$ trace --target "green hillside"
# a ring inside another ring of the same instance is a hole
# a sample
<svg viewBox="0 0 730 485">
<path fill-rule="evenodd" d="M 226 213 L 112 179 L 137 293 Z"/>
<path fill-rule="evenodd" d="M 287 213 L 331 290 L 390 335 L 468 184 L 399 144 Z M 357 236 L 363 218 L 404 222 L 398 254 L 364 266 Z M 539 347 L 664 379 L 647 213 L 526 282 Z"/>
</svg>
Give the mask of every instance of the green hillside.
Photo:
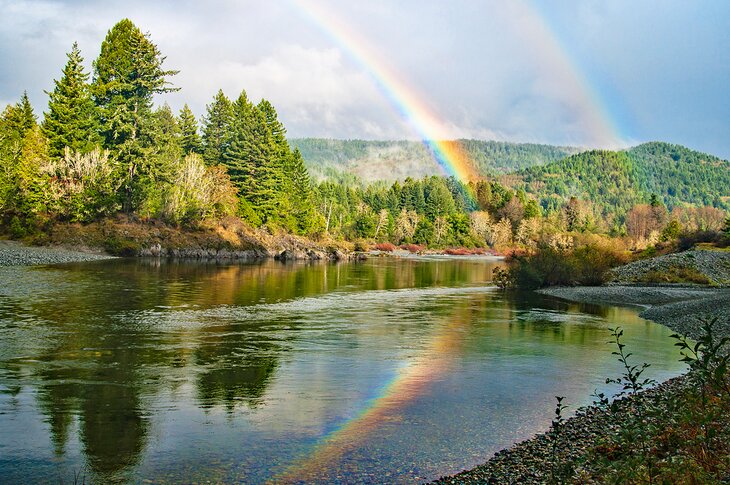
<svg viewBox="0 0 730 485">
<path fill-rule="evenodd" d="M 640 145 L 625 151 L 591 151 L 577 154 L 547 165 L 531 167 L 518 172 L 521 181 L 517 184 L 527 192 L 535 195 L 544 207 L 556 209 L 572 197 L 592 202 L 605 213 L 613 212 L 624 213 L 634 204 L 648 201 L 652 194 L 657 194 L 669 208 L 680 204 L 711 205 L 725 209 L 730 208 L 730 163 L 716 157 L 671 144 L 654 142 Z"/>
<path fill-rule="evenodd" d="M 354 175 L 367 182 L 379 180 L 393 181 L 442 174 L 441 170 L 423 144 L 416 141 L 377 141 L 320 139 L 307 138 L 290 140 L 291 146 L 299 148 L 310 172 L 317 178 L 339 178 L 342 173 Z M 576 148 L 534 144 L 471 140 L 459 140 L 460 147 L 465 150 L 475 163 L 477 171 L 484 175 L 504 174 L 520 169 L 553 162 L 580 151 Z"/>
<path fill-rule="evenodd" d="M 626 151 L 634 162 L 633 168 L 637 176 L 640 191 L 644 193 L 654 193 L 662 197 L 667 205 L 671 207 L 684 202 L 699 205 L 710 205 L 730 209 L 730 162 L 711 155 L 689 149 L 679 145 L 651 141 Z"/>
</svg>

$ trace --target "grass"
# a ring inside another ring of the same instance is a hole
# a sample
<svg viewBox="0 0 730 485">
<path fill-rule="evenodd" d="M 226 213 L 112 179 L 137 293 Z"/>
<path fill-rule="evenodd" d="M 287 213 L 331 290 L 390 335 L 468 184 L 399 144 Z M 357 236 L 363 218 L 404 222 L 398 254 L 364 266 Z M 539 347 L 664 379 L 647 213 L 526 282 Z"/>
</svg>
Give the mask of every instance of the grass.
<svg viewBox="0 0 730 485">
<path fill-rule="evenodd" d="M 683 266 L 673 265 L 664 270 L 652 270 L 637 278 L 635 282 L 648 283 L 689 283 L 707 285 L 712 284 L 712 281 L 704 274 L 699 271 L 695 268 L 690 266 Z"/>
</svg>

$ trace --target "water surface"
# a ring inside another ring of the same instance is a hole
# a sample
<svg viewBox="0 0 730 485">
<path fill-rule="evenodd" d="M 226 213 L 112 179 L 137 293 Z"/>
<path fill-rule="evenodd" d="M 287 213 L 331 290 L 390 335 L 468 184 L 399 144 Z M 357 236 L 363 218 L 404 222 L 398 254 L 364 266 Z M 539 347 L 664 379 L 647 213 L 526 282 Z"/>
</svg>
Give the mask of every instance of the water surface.
<svg viewBox="0 0 730 485">
<path fill-rule="evenodd" d="M 662 380 L 683 371 L 667 329 L 639 318 L 635 309 L 572 304 L 536 295 L 507 296 L 489 284 L 495 262 L 484 258 L 377 259 L 361 263 L 225 265 L 125 260 L 42 267 L 0 268 L 0 467 L 7 482 L 70 482 L 79 471 L 91 482 L 297 482 L 420 482 L 480 464 L 496 451 L 548 427 L 556 395 L 563 395 L 573 407 L 589 403 L 593 389 L 603 390 L 605 377 L 621 373 L 608 341 L 608 327 L 622 325 L 637 362 L 651 362 L 651 377 Z"/>
</svg>

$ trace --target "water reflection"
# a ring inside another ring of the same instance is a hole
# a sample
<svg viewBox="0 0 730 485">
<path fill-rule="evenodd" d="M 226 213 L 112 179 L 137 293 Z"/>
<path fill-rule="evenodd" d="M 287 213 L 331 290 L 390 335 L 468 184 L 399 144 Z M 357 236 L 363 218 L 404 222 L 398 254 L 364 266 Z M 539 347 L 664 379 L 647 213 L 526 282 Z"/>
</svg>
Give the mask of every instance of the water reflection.
<svg viewBox="0 0 730 485">
<path fill-rule="evenodd" d="M 669 375 L 679 371 L 671 344 L 661 339 L 666 329 L 641 321 L 633 310 L 568 304 L 533 294 L 508 296 L 486 286 L 495 263 L 482 260 L 381 260 L 349 264 L 283 264 L 227 265 L 145 261 L 115 261 L 41 268 L 0 268 L 0 464 L 10 482 L 68 480 L 83 466 L 94 482 L 162 481 L 230 481 L 261 482 L 268 479 L 329 481 L 338 476 L 364 481 L 376 470 L 392 470 L 393 480 L 420 481 L 477 463 L 498 448 L 542 428 L 550 418 L 540 401 L 560 392 L 582 400 L 605 375 L 613 359 L 605 344 L 608 324 L 624 323 L 640 357 L 655 363 L 651 370 Z"/>
</svg>

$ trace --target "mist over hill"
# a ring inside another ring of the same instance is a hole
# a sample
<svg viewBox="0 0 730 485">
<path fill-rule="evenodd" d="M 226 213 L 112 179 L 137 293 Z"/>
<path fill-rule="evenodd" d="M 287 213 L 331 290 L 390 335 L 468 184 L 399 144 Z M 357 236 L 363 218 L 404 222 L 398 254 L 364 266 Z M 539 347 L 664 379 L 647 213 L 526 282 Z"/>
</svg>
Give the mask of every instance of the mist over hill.
<svg viewBox="0 0 730 485">
<path fill-rule="evenodd" d="M 311 174 L 316 178 L 340 178 L 344 174 L 353 175 L 365 182 L 403 180 L 408 177 L 419 178 L 426 176 L 444 174 L 423 143 L 416 141 L 378 141 L 305 138 L 290 140 L 291 146 L 299 149 Z M 506 174 L 523 168 L 550 163 L 582 151 L 581 148 L 521 143 L 473 140 L 458 140 L 461 149 L 466 150 L 469 158 L 475 162 L 477 172 L 483 175 Z"/>
<path fill-rule="evenodd" d="M 648 200 L 654 193 L 670 208 L 684 204 L 709 205 L 725 209 L 730 208 L 730 163 L 717 157 L 678 145 L 660 142 L 649 142 L 621 151 L 595 150 L 585 151 L 581 148 L 521 143 L 469 140 L 458 140 L 474 162 L 478 173 L 487 178 L 497 178 L 516 189 L 521 189 L 535 197 L 547 209 L 556 209 L 572 197 L 593 202 L 600 207 L 624 212 L 633 205 Z M 423 144 L 415 141 L 377 141 L 318 139 L 292 139 L 291 144 L 300 150 L 310 172 L 315 178 L 350 179 L 364 182 L 404 180 L 407 176 L 415 179 L 444 174 Z"/>
</svg>

